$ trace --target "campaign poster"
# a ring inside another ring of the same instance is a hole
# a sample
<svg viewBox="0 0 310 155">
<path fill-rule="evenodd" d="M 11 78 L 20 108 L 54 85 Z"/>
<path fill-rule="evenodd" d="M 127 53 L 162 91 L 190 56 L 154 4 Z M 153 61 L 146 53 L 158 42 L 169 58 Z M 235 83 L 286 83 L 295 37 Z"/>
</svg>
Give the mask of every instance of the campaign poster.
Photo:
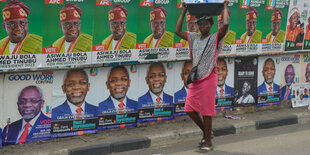
<svg viewBox="0 0 310 155">
<path fill-rule="evenodd" d="M 297 40 L 302 43 L 303 43 L 303 49 L 309 49 L 310 46 L 308 41 L 307 46 L 308 47 L 304 47 L 305 44 L 306 46 L 306 39 L 305 39 L 306 37 L 309 38 L 309 36 L 306 36 L 305 32 L 309 31 L 309 27 L 308 30 L 306 26 L 310 26 L 307 24 L 309 23 L 308 20 L 310 16 L 309 17 L 310 9 L 309 1 L 303 0 L 303 4 L 302 5 L 303 7 L 301 13 L 300 20 L 301 18 L 300 30 L 300 34 L 301 35 L 297 36 Z"/>
<path fill-rule="evenodd" d="M 94 13 L 93 9 L 95 5 L 95 0 L 69 0 L 49 1 L 45 0 L 44 7 L 44 21 L 43 37 L 44 37 L 42 54 L 43 52 L 45 57 L 44 61 L 46 67 L 65 66 L 76 65 L 91 64 L 91 56 L 93 35 L 93 19 Z"/>
<path fill-rule="evenodd" d="M 15 1 L 7 0 L 2 0 L 0 3 L 0 8 L 2 17 L 0 19 L 0 23 L 4 24 L 0 27 L 0 69 L 20 69 L 37 67 L 41 66 L 41 55 L 42 51 L 43 15 L 43 1 L 34 3 L 28 0 L 19 0 Z"/>
<path fill-rule="evenodd" d="M 143 0 L 139 0 L 138 12 L 137 35 L 137 43 L 136 48 L 139 49 L 139 61 L 146 61 L 151 59 L 164 60 L 169 59 L 170 55 L 174 55 L 175 52 L 172 52 L 174 40 L 175 21 L 176 5 L 177 0 L 149 0 L 147 1 Z"/>
<path fill-rule="evenodd" d="M 94 32 L 93 51 L 97 51 L 92 53 L 92 62 L 94 63 L 113 62 L 134 60 L 138 60 L 138 53 L 136 49 L 136 38 L 138 11 L 139 2 L 136 0 L 129 0 L 123 1 L 115 0 L 111 1 L 101 0 L 97 0 L 94 9 Z"/>
<path fill-rule="evenodd" d="M 255 105 L 257 96 L 257 77 L 258 61 L 258 57 L 252 57 L 254 56 L 250 57 L 240 57 L 235 58 L 235 62 L 234 83 L 234 106 L 248 106 Z"/>
<path fill-rule="evenodd" d="M 258 107 L 265 106 L 277 105 L 281 103 L 280 100 L 280 95 L 281 69 L 280 56 L 259 56 L 258 61 L 258 69 L 257 90 L 257 94 L 258 98 L 257 105 Z"/>
<path fill-rule="evenodd" d="M 304 23 L 305 25 L 305 31 L 304 44 L 303 49 L 305 50 L 309 50 L 310 48 L 310 9 L 308 6 L 307 15 L 306 22 Z"/>
<path fill-rule="evenodd" d="M 139 86 L 138 110 L 139 117 L 138 122 L 141 123 L 146 122 L 166 120 L 173 119 L 173 110 L 174 104 L 173 106 L 174 82 L 175 81 L 174 74 L 174 63 L 171 62 L 167 63 L 156 62 L 154 63 L 140 65 Z"/>
<path fill-rule="evenodd" d="M 217 63 L 217 69 L 218 79 L 216 95 L 216 110 L 220 111 L 221 110 L 226 110 L 231 109 L 233 108 L 234 98 L 234 66 L 235 66 L 234 62 L 234 58 L 218 58 Z"/>
<path fill-rule="evenodd" d="M 281 56 L 281 91 L 281 100 L 291 100 L 292 86 L 292 84 L 299 83 L 301 74 L 300 75 L 301 65 L 300 67 L 301 59 L 301 55 L 299 54 L 287 54 Z"/>
<path fill-rule="evenodd" d="M 237 54 L 257 54 L 261 52 L 261 46 L 262 32 L 264 23 L 265 5 L 265 0 L 239 0 L 239 15 L 238 22 L 242 25 L 238 25 L 236 43 L 237 45 L 236 50 Z"/>
<path fill-rule="evenodd" d="M 63 70 L 54 72 L 53 97 L 52 106 L 51 137 L 55 138 L 56 137 L 70 136 L 88 134 L 97 132 L 97 128 L 98 120 L 97 116 L 98 104 L 97 97 L 99 92 L 94 92 L 93 87 L 98 84 L 94 83 L 92 74 L 96 74 L 95 70 L 87 69 L 72 69 L 70 70 Z"/>
<path fill-rule="evenodd" d="M 4 80 L 3 93 L 3 104 L 3 110 L 3 117 L 2 121 L 4 121 L 2 124 L 2 144 L 7 145 L 18 144 L 30 142 L 50 139 L 51 123 L 51 116 L 53 77 L 53 72 L 33 72 L 29 73 L 21 73 L 5 74 Z"/>
<path fill-rule="evenodd" d="M 289 9 L 287 21 L 286 35 L 285 48 L 285 52 L 287 52 L 301 50 L 303 45 L 303 31 L 301 27 L 302 27 L 301 15 L 303 8 L 304 0 L 291 0 L 289 5 Z"/>
<path fill-rule="evenodd" d="M 174 35 L 174 40 L 173 47 L 175 51 L 175 56 L 177 60 L 179 60 L 190 59 L 189 52 L 190 54 L 189 50 L 188 41 L 179 37 L 178 35 Z M 182 29 L 183 31 L 194 32 L 198 33 L 199 31 L 197 23 L 196 23 L 197 21 L 196 17 L 189 14 L 188 10 L 183 20 Z M 176 24 L 182 12 L 182 2 L 184 2 L 184 0 L 177 0 L 176 10 L 175 17 L 175 24 Z"/>
<path fill-rule="evenodd" d="M 188 61 L 176 62 L 174 64 L 174 78 L 175 76 L 174 85 L 174 116 L 179 116 L 186 115 L 186 113 L 184 111 L 185 103 L 188 90 L 189 86 L 187 83 L 187 79 L 189 74 L 191 70 L 193 65 L 191 60 L 186 60 Z"/>
<path fill-rule="evenodd" d="M 225 38 L 221 51 L 219 55 L 224 56 L 236 55 L 236 46 L 235 42 L 237 38 L 236 37 L 237 27 L 241 25 L 239 25 L 240 22 L 238 21 L 239 17 L 239 4 L 238 0 L 230 0 L 228 5 L 230 20 L 229 29 Z M 223 23 L 223 16 L 221 15 L 214 19 L 218 20 L 216 21 L 218 29 L 220 28 Z"/>
<path fill-rule="evenodd" d="M 264 25 L 262 37 L 262 49 L 263 53 L 278 53 L 283 52 L 284 43 L 286 27 L 287 15 L 288 14 L 289 0 L 266 0 L 265 10 Z"/>
<path fill-rule="evenodd" d="M 303 83 L 310 83 L 310 53 L 308 52 L 306 53 L 302 53 L 301 56 L 301 72 L 300 77 L 301 75 L 300 80 L 301 78 L 300 82 Z"/>
<path fill-rule="evenodd" d="M 118 66 L 114 66 L 110 67 L 99 68 L 94 87 L 97 93 L 97 99 L 100 95 L 100 100 L 98 106 L 98 122 L 99 120 L 98 129 L 101 130 L 130 127 L 136 127 L 137 125 L 138 115 L 137 110 L 139 93 L 137 93 L 139 89 L 139 66 L 135 65 L 129 65 L 127 66 L 122 65 Z"/>
<path fill-rule="evenodd" d="M 300 83 L 296 84 L 293 84 L 292 87 L 292 105 L 293 108 L 298 107 L 308 106 L 310 103 L 310 84 L 308 83 Z"/>
</svg>

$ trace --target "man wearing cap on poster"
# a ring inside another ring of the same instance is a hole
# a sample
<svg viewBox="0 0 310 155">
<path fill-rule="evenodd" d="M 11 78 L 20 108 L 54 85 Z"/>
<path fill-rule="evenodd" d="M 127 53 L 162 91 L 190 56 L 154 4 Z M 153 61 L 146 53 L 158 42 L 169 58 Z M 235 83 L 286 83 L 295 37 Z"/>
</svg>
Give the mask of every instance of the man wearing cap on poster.
<svg viewBox="0 0 310 155">
<path fill-rule="evenodd" d="M 307 83 L 310 83 L 310 64 L 309 62 L 306 66 L 305 74 L 305 78 Z"/>
<path fill-rule="evenodd" d="M 55 41 L 51 46 L 52 47 L 56 47 L 57 49 L 57 53 L 66 53 L 79 52 L 83 52 L 92 51 L 92 41 L 93 37 L 92 36 L 87 34 L 81 33 L 81 21 L 82 11 L 78 5 L 72 3 L 68 3 L 64 5 L 64 6 L 60 11 L 60 27 L 64 35 L 64 36 Z"/>
<path fill-rule="evenodd" d="M 190 72 L 192 68 L 192 61 L 188 60 L 189 61 L 185 61 L 183 65 L 181 74 L 180 75 L 182 80 L 184 84 L 184 86 L 178 91 L 174 94 L 174 103 L 185 103 L 185 98 L 186 98 L 189 85 L 187 83 L 187 79 Z"/>
<path fill-rule="evenodd" d="M 286 84 L 285 86 L 281 88 L 281 100 L 291 100 L 291 95 L 292 87 L 291 89 L 292 84 L 296 83 L 294 82 L 295 76 L 295 70 L 292 64 L 290 64 L 286 67 L 285 72 L 285 80 Z"/>
<path fill-rule="evenodd" d="M 143 43 L 147 44 L 147 48 L 154 48 L 171 47 L 173 46 L 173 42 L 174 34 L 165 30 L 166 22 L 167 11 L 166 10 L 163 6 L 159 5 L 156 5 L 152 10 L 150 13 L 150 26 L 153 33 L 146 38 L 144 39 Z"/>
<path fill-rule="evenodd" d="M 269 58 L 265 60 L 262 70 L 262 74 L 264 78 L 264 82 L 257 88 L 258 95 L 268 95 L 269 93 L 273 94 L 275 93 L 279 93 L 280 91 L 280 86 L 278 84 L 274 83 L 274 77 L 276 73 L 275 63 L 273 59 L 271 58 Z"/>
<path fill-rule="evenodd" d="M 308 20 L 308 25 L 307 23 L 306 27 L 305 40 L 310 40 L 310 17 L 309 15 L 307 22 Z M 310 46 L 309 44 L 308 46 Z"/>
<path fill-rule="evenodd" d="M 300 26 L 299 28 L 300 20 L 299 21 L 300 16 L 299 11 L 297 7 L 290 9 L 289 18 L 289 25 L 287 26 L 286 33 L 287 31 L 286 36 L 286 41 L 288 41 L 295 42 L 296 40 L 297 35 L 300 33 Z"/>
<path fill-rule="evenodd" d="M 281 27 L 281 20 L 283 16 L 281 10 L 277 9 L 273 12 L 273 13 L 271 17 L 271 21 L 272 33 L 271 31 L 268 35 L 267 33 L 266 40 L 267 38 L 267 43 L 283 43 L 284 41 L 285 33 L 286 32 L 280 29 Z"/>
<path fill-rule="evenodd" d="M 50 122 L 50 118 L 44 115 L 41 111 L 44 105 L 44 98 L 42 90 L 39 87 L 32 85 L 26 87 L 21 90 L 18 96 L 17 104 L 18 110 L 22 118 L 10 124 L 6 125 L 3 131 L 2 135 L 2 139 L 3 145 L 19 144 L 27 142 L 31 142 L 37 140 L 42 140 L 50 138 L 48 137 L 38 137 L 37 134 L 41 133 L 41 130 L 46 130 L 51 126 L 43 123 Z M 41 126 L 45 128 L 41 128 Z"/>
<path fill-rule="evenodd" d="M 105 50 L 109 50 L 128 49 L 135 49 L 136 47 L 136 34 L 130 32 L 126 32 L 127 21 L 126 18 L 128 14 L 127 10 L 123 5 L 119 4 L 115 4 L 111 9 L 109 12 L 109 23 L 108 25 L 112 33 L 109 37 L 105 38 L 100 45 L 103 45 Z"/>
<path fill-rule="evenodd" d="M 234 88 L 231 87 L 226 84 L 226 80 L 228 73 L 227 63 L 226 63 L 225 59 L 221 58 L 218 58 L 217 65 L 217 67 L 218 81 L 216 94 L 221 96 L 225 96 L 223 95 L 226 94 L 226 96 L 233 97 L 234 95 Z"/>
<path fill-rule="evenodd" d="M 303 43 L 304 41 L 304 23 L 301 23 L 300 26 L 300 33 L 297 35 L 296 40 L 295 42 L 298 43 Z"/>
<path fill-rule="evenodd" d="M 257 10 L 254 8 L 250 8 L 246 14 L 246 26 L 247 32 L 246 32 L 239 38 L 241 39 L 243 44 L 250 43 L 261 43 L 262 32 L 256 29 L 257 20 L 258 14 Z"/>
<path fill-rule="evenodd" d="M 90 84 L 88 80 L 88 76 L 86 72 L 82 69 L 72 69 L 74 70 L 70 70 L 65 73 L 63 81 L 62 90 L 66 95 L 67 100 L 62 104 L 52 109 L 52 121 L 61 120 L 69 120 L 73 119 L 71 116 L 76 116 L 75 119 L 83 119 L 83 115 L 87 114 L 88 116 L 92 114 L 92 117 L 97 117 L 97 110 L 98 110 L 97 106 L 92 105 L 86 102 L 85 99 L 90 87 Z M 69 118 L 61 118 L 65 116 L 70 116 Z"/>
<path fill-rule="evenodd" d="M 198 33 L 199 31 L 197 23 L 196 24 L 197 20 L 196 17 L 189 14 L 189 11 L 186 15 L 186 27 L 189 32 L 194 32 Z M 188 41 L 183 39 L 182 40 L 181 38 L 180 43 L 182 43 L 182 47 L 188 47 Z"/>
<path fill-rule="evenodd" d="M 149 87 L 149 91 L 138 99 L 138 108 L 142 108 L 144 104 L 154 104 L 155 107 L 162 107 L 162 103 L 169 104 L 169 106 L 173 106 L 173 97 L 167 94 L 163 91 L 167 78 L 166 72 L 164 67 L 162 63 L 151 63 L 147 71 L 147 74 L 145 78 L 146 82 L 147 83 Z"/>
<path fill-rule="evenodd" d="M 130 79 L 128 70 L 123 66 L 116 66 L 112 68 L 108 74 L 106 84 L 107 88 L 110 92 L 110 96 L 104 101 L 100 103 L 99 102 L 98 115 L 103 114 L 104 111 L 115 110 L 119 113 L 130 112 L 138 111 L 137 110 L 137 101 L 130 99 L 126 96 L 128 89 L 130 86 L 131 81 Z"/>
<path fill-rule="evenodd" d="M 0 41 L 0 55 L 5 55 L 26 54 L 31 54 L 42 53 L 42 37 L 34 34 L 29 34 L 28 29 L 28 16 L 30 12 L 29 8 L 22 2 L 14 0 L 12 0 L 6 4 L 2 11 L 3 17 L 3 21 L 2 26 L 7 33 L 9 35 L 1 40 Z"/>
<path fill-rule="evenodd" d="M 228 31 L 225 38 L 224 43 L 224 45 L 235 44 L 235 42 L 236 32 L 232 31 L 233 30 L 228 30 Z M 222 14 L 220 14 L 217 18 L 217 22 L 218 22 L 217 24 L 219 30 L 220 28 L 223 24 L 223 11 Z M 227 9 L 229 17 L 231 16 L 231 13 L 229 9 Z"/>
</svg>

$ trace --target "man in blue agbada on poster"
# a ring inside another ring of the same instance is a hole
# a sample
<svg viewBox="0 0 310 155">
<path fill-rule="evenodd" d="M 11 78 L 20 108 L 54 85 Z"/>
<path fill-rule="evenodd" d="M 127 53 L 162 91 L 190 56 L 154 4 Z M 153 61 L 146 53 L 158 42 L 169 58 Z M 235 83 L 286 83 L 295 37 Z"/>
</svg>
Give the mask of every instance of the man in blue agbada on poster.
<svg viewBox="0 0 310 155">
<path fill-rule="evenodd" d="M 9 119 L 3 131 L 2 136 L 3 145 L 18 144 L 40 140 L 44 140 L 50 138 L 50 122 L 51 122 L 50 118 L 44 115 L 41 111 L 44 104 L 44 99 L 42 90 L 36 86 L 30 85 L 21 90 L 18 96 L 17 107 L 18 105 L 18 110 L 22 118 L 10 124 Z"/>
</svg>

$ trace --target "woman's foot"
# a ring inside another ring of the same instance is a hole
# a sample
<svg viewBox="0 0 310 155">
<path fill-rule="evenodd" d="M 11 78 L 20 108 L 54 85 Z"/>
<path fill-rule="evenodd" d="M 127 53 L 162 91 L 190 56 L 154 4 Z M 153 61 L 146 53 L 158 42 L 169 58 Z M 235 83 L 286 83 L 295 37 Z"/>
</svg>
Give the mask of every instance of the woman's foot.
<svg viewBox="0 0 310 155">
<path fill-rule="evenodd" d="M 214 147 L 213 145 L 209 145 L 205 143 L 199 148 L 200 149 L 196 152 L 202 153 L 209 152 L 207 151 L 211 151 L 215 148 Z"/>
</svg>

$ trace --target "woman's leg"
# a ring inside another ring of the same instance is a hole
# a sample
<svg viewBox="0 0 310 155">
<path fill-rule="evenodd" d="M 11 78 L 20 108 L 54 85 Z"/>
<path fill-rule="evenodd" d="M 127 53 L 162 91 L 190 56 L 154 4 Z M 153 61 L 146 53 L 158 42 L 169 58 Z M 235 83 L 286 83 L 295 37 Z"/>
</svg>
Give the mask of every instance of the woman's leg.
<svg viewBox="0 0 310 155">
<path fill-rule="evenodd" d="M 205 137 L 204 138 L 206 141 L 205 145 L 208 146 L 212 146 L 211 138 L 212 128 L 212 117 L 210 116 L 203 116 L 204 132 Z"/>
<path fill-rule="evenodd" d="M 202 131 L 203 133 L 203 139 L 205 136 L 205 131 L 203 122 L 201 118 L 197 112 L 187 112 L 187 113 L 189 116 Z"/>
</svg>

